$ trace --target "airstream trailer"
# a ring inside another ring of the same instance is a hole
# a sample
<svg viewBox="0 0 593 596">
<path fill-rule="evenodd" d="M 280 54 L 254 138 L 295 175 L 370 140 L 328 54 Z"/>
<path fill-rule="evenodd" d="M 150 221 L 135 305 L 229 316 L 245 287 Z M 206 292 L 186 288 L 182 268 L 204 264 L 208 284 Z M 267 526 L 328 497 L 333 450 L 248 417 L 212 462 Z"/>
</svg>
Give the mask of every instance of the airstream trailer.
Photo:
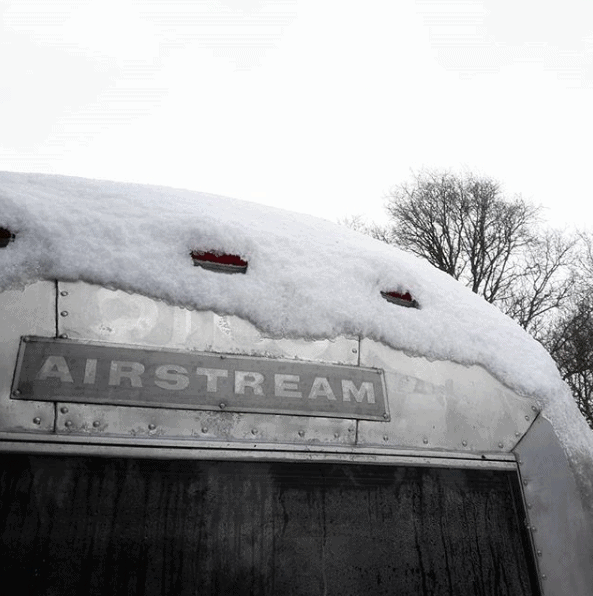
<svg viewBox="0 0 593 596">
<path fill-rule="evenodd" d="M 409 255 L 325 221 L 233 200 L 181 190 L 52 176 L 0 173 L 0 308 L 3 338 L 0 365 L 0 481 L 1 567 L 6 593 L 44 594 L 306 595 L 336 594 L 585 596 L 593 593 L 591 491 L 592 439 L 547 353 L 511 321 L 456 282 Z"/>
</svg>

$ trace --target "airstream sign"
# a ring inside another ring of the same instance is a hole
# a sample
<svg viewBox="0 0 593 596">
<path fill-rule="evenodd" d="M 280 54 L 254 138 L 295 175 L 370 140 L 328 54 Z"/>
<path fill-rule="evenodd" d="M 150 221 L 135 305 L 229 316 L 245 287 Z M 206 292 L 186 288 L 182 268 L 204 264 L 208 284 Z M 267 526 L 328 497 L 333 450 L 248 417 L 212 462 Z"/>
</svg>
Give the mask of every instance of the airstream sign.
<svg viewBox="0 0 593 596">
<path fill-rule="evenodd" d="M 351 366 L 317 364 L 309 362 L 160 350 L 67 340 L 28 337 L 22 339 L 12 395 L 14 399 L 129 405 L 154 407 L 263 412 L 384 420 L 389 418 L 385 398 L 383 371 Z"/>
</svg>

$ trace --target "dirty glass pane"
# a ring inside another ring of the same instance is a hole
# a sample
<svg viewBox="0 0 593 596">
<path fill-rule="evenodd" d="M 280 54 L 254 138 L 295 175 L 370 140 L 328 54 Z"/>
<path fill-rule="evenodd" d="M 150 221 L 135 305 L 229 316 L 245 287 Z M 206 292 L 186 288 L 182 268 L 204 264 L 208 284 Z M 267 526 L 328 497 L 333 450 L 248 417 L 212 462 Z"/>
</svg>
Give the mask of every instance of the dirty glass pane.
<svg viewBox="0 0 593 596">
<path fill-rule="evenodd" d="M 0 570 L 4 584 L 19 586 L 19 593 L 31 595 L 260 595 L 336 595 L 469 595 L 514 596 L 537 594 L 526 536 L 518 506 L 516 478 L 511 472 L 331 464 L 172 461 L 4 455 L 0 477 Z"/>
</svg>

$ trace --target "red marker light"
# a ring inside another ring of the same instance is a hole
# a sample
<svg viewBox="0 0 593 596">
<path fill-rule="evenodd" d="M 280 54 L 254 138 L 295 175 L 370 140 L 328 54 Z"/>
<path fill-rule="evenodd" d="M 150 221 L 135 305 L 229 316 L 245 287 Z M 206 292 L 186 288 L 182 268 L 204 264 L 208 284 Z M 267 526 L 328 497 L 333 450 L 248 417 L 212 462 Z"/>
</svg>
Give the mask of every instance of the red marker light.
<svg viewBox="0 0 593 596">
<path fill-rule="evenodd" d="M 391 303 L 406 307 L 419 308 L 418 301 L 414 300 L 409 292 L 402 293 L 394 291 L 381 291 L 381 294 L 384 299 Z"/>
<path fill-rule="evenodd" d="M 225 254 L 212 251 L 192 251 L 191 255 L 194 265 L 212 271 L 228 273 L 245 273 L 248 266 L 247 262 L 237 255 Z"/>
</svg>

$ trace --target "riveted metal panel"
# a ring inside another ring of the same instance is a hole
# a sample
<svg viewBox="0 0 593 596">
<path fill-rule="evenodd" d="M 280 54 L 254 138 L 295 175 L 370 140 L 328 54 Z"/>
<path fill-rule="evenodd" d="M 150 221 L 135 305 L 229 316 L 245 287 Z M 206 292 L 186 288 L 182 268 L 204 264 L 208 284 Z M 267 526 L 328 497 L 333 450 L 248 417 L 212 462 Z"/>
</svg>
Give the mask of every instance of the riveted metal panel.
<svg viewBox="0 0 593 596">
<path fill-rule="evenodd" d="M 527 504 L 528 524 L 531 529 L 544 593 L 548 596 L 586 596 L 592 594 L 593 578 L 593 531 L 583 509 L 573 474 L 563 450 L 550 423 L 540 415 L 515 449 L 523 484 L 524 496 Z"/>
<path fill-rule="evenodd" d="M 179 410 L 64 403 L 59 403 L 56 429 L 58 434 L 73 436 L 105 437 L 116 436 L 148 439 L 147 443 L 156 443 L 160 440 L 182 438 L 200 441 L 246 442 L 252 445 L 262 443 L 275 443 L 305 445 L 320 444 L 337 446 L 354 444 L 356 433 L 356 421 L 344 419 L 317 418 L 294 416 Z"/>
<path fill-rule="evenodd" d="M 382 371 L 355 366 L 331 365 L 303 361 L 213 354 L 198 352 L 73 340 L 40 338 L 26 336 L 23 340 L 13 386 L 13 399 L 59 400 L 131 406 L 277 413 L 332 417 L 375 419 L 388 418 L 385 400 Z"/>
<path fill-rule="evenodd" d="M 433 362 L 421 357 L 411 357 L 372 340 L 364 339 L 361 343 L 360 365 L 384 369 L 391 420 L 383 422 L 360 421 L 359 425 L 358 444 L 475 452 L 510 452 L 532 423 L 538 411 L 534 400 L 518 396 L 495 379 L 483 368 L 476 366 L 465 366 L 449 362 Z"/>
<path fill-rule="evenodd" d="M 229 353 L 279 358 L 292 358 L 330 363 L 356 365 L 358 361 L 358 339 L 342 337 L 331 340 L 280 339 L 267 337 L 249 322 L 234 316 L 221 316 L 209 311 L 191 311 L 159 302 L 137 294 L 131 294 L 81 282 L 71 283 L 59 282 L 58 315 L 59 334 L 72 339 L 85 339 L 127 344 L 147 345 L 222 353 Z"/>
<path fill-rule="evenodd" d="M 153 346 L 161 348 L 289 359 L 357 366 L 359 341 L 356 337 L 314 341 L 268 338 L 250 323 L 235 316 L 220 316 L 212 312 L 190 311 L 137 295 L 80 282 L 72 283 L 60 282 L 58 286 L 58 335 L 64 339 L 96 340 L 120 345 Z M 246 414 L 223 412 L 198 412 L 181 409 L 155 409 L 136 407 L 70 403 L 59 405 L 56 428 L 60 436 L 80 434 L 90 437 L 142 437 L 154 439 L 179 437 L 194 440 L 257 442 L 309 444 L 326 443 L 330 445 L 353 444 L 356 434 L 356 423 L 349 419 L 312 418 L 308 416 L 281 416 L 252 413 Z M 62 408 L 68 408 L 68 418 L 62 412 Z"/>
<path fill-rule="evenodd" d="M 22 290 L 13 290 L 0 293 L 0 310 L 2 337 L 0 344 L 0 431 L 53 432 L 55 414 L 53 404 L 35 401 L 25 402 L 16 401 L 10 398 L 11 387 L 21 336 L 31 334 L 54 337 L 56 329 L 55 299 L 55 284 L 51 282 L 39 282 L 28 286 Z"/>
</svg>

